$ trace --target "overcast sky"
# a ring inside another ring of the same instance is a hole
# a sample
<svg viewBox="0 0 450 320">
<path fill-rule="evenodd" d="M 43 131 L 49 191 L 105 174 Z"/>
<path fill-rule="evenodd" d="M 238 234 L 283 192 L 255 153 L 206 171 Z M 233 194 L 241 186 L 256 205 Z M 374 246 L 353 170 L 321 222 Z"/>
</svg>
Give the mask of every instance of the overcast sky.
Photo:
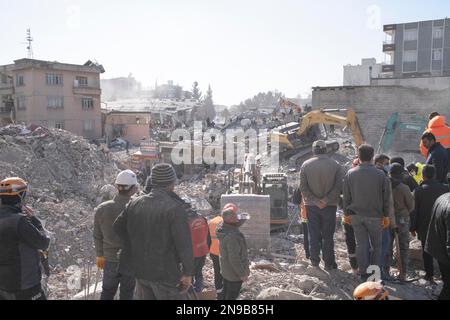
<svg viewBox="0 0 450 320">
<path fill-rule="evenodd" d="M 26 29 L 30 26 L 34 39 L 34 58 L 39 59 L 81 64 L 90 59 L 95 59 L 106 67 L 105 78 L 133 75 L 147 87 L 172 80 L 190 90 L 193 81 L 198 81 L 204 93 L 210 82 L 216 104 L 235 104 L 261 91 L 277 89 L 293 97 L 300 93 L 304 96 L 309 95 L 312 86 L 342 85 L 343 64 L 359 64 L 361 58 L 374 57 L 383 61 L 382 42 L 385 38 L 381 25 L 444 18 L 450 11 L 450 1 L 446 0 L 341 0 L 172 0 L 10 0 L 0 0 L 0 64 L 10 64 L 13 60 L 28 56 L 25 43 Z"/>
</svg>

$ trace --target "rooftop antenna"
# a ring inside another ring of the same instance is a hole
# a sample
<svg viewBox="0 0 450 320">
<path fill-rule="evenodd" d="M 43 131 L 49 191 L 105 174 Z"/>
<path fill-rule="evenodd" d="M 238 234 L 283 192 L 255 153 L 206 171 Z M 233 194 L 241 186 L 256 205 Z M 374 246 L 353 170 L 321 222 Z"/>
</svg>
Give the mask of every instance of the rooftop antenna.
<svg viewBox="0 0 450 320">
<path fill-rule="evenodd" d="M 28 57 L 29 59 L 33 59 L 33 52 L 32 45 L 33 39 L 31 35 L 31 30 L 29 27 L 27 30 L 27 38 L 26 36 L 27 43 Z"/>
</svg>

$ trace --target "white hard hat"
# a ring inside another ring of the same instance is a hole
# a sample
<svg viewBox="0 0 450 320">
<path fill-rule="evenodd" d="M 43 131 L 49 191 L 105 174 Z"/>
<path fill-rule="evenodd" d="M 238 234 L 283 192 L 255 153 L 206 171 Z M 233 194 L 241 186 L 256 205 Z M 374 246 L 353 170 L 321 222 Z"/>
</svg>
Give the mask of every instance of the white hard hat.
<svg viewBox="0 0 450 320">
<path fill-rule="evenodd" d="M 136 175 L 133 171 L 129 170 L 126 170 L 119 173 L 116 179 L 115 184 L 118 185 L 133 186 L 138 184 Z"/>
</svg>

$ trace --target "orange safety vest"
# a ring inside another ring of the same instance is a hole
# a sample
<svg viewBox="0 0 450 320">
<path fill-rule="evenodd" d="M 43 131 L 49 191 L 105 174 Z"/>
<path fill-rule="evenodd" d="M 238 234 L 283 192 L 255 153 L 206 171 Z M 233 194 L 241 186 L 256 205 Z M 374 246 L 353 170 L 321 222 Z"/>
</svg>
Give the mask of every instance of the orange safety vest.
<svg viewBox="0 0 450 320">
<path fill-rule="evenodd" d="M 446 120 L 445 116 L 438 116 L 430 120 L 427 130 L 424 133 L 430 132 L 434 134 L 437 142 L 441 143 L 444 148 L 450 148 L 450 127 L 446 125 Z M 424 157 L 427 159 L 428 151 L 423 145 L 421 140 L 420 146 L 421 152 Z"/>
<path fill-rule="evenodd" d="M 223 223 L 223 219 L 221 216 L 217 216 L 209 221 L 209 228 L 211 240 L 210 253 L 211 254 L 218 256 L 220 255 L 219 242 L 216 233 L 217 228 Z"/>
</svg>

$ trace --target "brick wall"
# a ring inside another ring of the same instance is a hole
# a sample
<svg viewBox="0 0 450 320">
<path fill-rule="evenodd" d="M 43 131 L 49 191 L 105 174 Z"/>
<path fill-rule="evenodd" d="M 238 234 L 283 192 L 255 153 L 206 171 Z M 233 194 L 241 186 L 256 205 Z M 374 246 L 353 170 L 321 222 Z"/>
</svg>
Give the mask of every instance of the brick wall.
<svg viewBox="0 0 450 320">
<path fill-rule="evenodd" d="M 446 116 L 449 123 L 450 119 L 450 90 L 445 90 L 433 91 L 426 89 L 412 88 L 397 86 L 364 86 L 356 87 L 314 88 L 312 96 L 312 104 L 314 109 L 321 108 L 340 108 L 351 107 L 356 111 L 366 141 L 376 147 L 377 147 L 388 119 L 395 112 L 399 112 L 401 122 L 410 122 L 415 117 L 420 117 L 423 119 L 428 119 L 428 114 L 433 111 L 437 111 Z M 407 130 L 398 132 L 392 147 L 391 156 L 395 153 L 403 154 L 397 150 L 413 150 L 418 149 L 421 133 Z M 423 160 L 421 156 L 417 153 L 404 155 L 407 161 Z"/>
</svg>

